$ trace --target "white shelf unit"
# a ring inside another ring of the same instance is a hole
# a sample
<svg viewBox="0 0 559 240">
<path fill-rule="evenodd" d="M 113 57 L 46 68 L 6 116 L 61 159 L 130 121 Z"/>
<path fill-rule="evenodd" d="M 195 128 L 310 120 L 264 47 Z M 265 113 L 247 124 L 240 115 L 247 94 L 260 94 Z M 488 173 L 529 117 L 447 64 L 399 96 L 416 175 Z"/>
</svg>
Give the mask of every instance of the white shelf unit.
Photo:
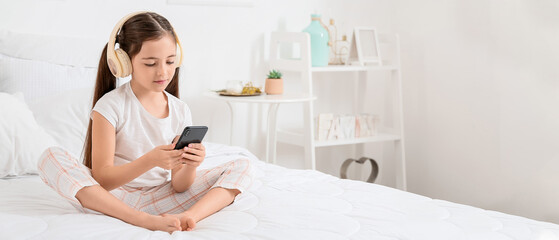
<svg viewBox="0 0 559 240">
<path fill-rule="evenodd" d="M 349 139 L 320 141 L 315 138 L 316 125 L 315 118 L 318 114 L 314 109 L 315 102 L 320 101 L 320 97 L 314 101 L 303 101 L 303 129 L 298 131 L 288 131 L 280 129 L 275 132 L 277 128 L 274 126 L 270 144 L 272 145 L 272 162 L 275 162 L 275 145 L 279 142 L 300 146 L 304 148 L 305 168 L 316 170 L 316 157 L 315 153 L 317 148 L 344 145 L 357 144 L 357 151 L 363 152 L 363 144 L 371 143 L 394 144 L 394 161 L 396 165 L 396 187 L 403 190 L 407 190 L 406 177 L 406 170 L 404 146 L 403 116 L 401 82 L 399 39 L 397 35 L 391 35 L 379 34 L 381 52 L 384 45 L 392 49 L 393 55 L 389 62 L 384 60 L 382 65 L 372 66 L 331 65 L 324 67 L 311 67 L 310 38 L 307 33 L 275 32 L 271 34 L 270 55 L 270 68 L 282 71 L 299 73 L 302 95 L 315 96 L 313 92 L 313 84 L 320 79 L 316 73 L 331 73 L 338 72 L 350 74 L 356 73 L 358 79 L 367 79 L 367 72 L 386 71 L 390 72 L 391 83 L 396 84 L 394 92 L 389 93 L 393 100 L 393 109 L 391 118 L 394 122 L 391 129 L 380 132 L 374 136 Z M 299 50 L 297 59 L 280 57 L 280 46 L 297 45 Z M 363 97 L 355 93 L 354 102 L 362 102 Z M 356 81 L 355 91 L 358 91 L 362 86 L 358 84 L 362 81 Z M 356 110 L 363 106 L 356 106 Z"/>
</svg>

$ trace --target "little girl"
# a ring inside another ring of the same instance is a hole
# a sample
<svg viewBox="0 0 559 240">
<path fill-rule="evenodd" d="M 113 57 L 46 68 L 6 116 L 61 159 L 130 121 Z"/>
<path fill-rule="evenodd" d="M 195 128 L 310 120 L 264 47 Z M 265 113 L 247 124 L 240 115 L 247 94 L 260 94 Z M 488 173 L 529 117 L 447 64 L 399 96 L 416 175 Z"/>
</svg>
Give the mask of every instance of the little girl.
<svg viewBox="0 0 559 240">
<path fill-rule="evenodd" d="M 186 126 L 192 125 L 191 114 L 187 105 L 179 99 L 179 68 L 182 57 L 180 43 L 171 25 L 164 17 L 152 12 L 141 12 L 127 15 L 115 26 L 108 43 L 103 50 L 98 69 L 92 109 L 84 149 L 84 165 L 61 148 L 49 148 L 43 154 L 39 163 L 39 173 L 44 182 L 82 211 L 95 213 L 99 212 L 148 229 L 172 232 L 178 230 L 191 231 L 199 221 L 232 203 L 237 195 L 248 188 L 252 181 L 250 164 L 247 159 L 235 160 L 213 169 L 197 171 L 206 154 L 204 144 L 192 144 L 182 149 L 174 150 L 178 136 Z M 115 78 L 131 75 L 131 80 L 117 88 Z M 115 43 L 120 47 L 115 50 Z"/>
</svg>

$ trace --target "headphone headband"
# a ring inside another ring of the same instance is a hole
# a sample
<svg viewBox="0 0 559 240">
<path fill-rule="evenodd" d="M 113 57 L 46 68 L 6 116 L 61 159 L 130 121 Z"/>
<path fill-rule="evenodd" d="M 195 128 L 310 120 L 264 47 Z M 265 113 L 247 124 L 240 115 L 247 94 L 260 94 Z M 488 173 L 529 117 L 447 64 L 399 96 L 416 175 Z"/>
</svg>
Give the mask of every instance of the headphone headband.
<svg viewBox="0 0 559 240">
<path fill-rule="evenodd" d="M 117 23 L 112 31 L 108 42 L 107 49 L 107 63 L 112 74 L 116 77 L 125 77 L 131 74 L 132 68 L 131 61 L 125 51 L 119 48 L 115 50 L 116 40 L 116 36 L 119 31 L 122 27 L 125 22 L 131 18 L 139 14 L 148 13 L 147 11 L 141 11 L 137 12 L 131 13 L 124 17 Z M 178 54 L 177 52 L 178 62 L 176 63 L 176 67 L 180 67 L 182 63 L 183 58 L 182 49 L 178 36 L 173 28 L 173 32 L 175 36 L 177 46 Z"/>
</svg>

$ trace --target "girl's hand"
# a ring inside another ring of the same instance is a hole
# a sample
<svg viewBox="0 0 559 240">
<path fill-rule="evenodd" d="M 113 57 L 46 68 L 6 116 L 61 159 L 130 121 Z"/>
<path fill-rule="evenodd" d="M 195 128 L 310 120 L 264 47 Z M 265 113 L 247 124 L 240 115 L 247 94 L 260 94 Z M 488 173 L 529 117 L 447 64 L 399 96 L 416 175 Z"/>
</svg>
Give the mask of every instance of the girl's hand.
<svg viewBox="0 0 559 240">
<path fill-rule="evenodd" d="M 176 144 L 180 136 L 181 135 L 176 135 L 176 136 L 172 141 L 172 143 Z"/>
<path fill-rule="evenodd" d="M 185 161 L 184 158 L 190 154 L 185 153 L 185 149 L 174 150 L 176 143 L 173 143 L 169 145 L 164 145 L 158 146 L 146 154 L 151 159 L 155 166 L 160 167 L 164 169 L 170 170 L 177 166 L 181 164 Z"/>
<path fill-rule="evenodd" d="M 193 143 L 182 149 L 186 151 L 186 155 L 183 160 L 183 163 L 192 167 L 198 167 L 202 163 L 204 159 L 206 154 L 204 145 L 200 143 Z"/>
</svg>

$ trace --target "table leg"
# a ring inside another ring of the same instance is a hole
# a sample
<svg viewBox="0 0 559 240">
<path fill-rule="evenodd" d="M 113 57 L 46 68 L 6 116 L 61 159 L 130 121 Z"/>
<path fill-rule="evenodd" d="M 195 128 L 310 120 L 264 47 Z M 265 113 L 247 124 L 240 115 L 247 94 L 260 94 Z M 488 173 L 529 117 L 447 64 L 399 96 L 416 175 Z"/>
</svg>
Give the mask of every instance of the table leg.
<svg viewBox="0 0 559 240">
<path fill-rule="evenodd" d="M 278 103 L 272 103 L 274 104 L 270 104 L 268 112 L 267 127 L 266 153 L 266 162 L 276 164 L 276 156 L 277 134 L 277 112 L 279 105 Z"/>
<path fill-rule="evenodd" d="M 227 105 L 229 106 L 230 114 L 230 125 L 231 123 L 230 130 L 230 140 L 229 145 L 233 145 L 233 141 L 234 121 L 234 114 L 233 107 L 231 103 L 227 101 Z"/>
<path fill-rule="evenodd" d="M 394 141 L 395 157 L 394 155 L 396 166 L 396 187 L 401 190 L 407 191 L 406 167 L 402 140 L 396 140 L 398 141 Z"/>
</svg>

